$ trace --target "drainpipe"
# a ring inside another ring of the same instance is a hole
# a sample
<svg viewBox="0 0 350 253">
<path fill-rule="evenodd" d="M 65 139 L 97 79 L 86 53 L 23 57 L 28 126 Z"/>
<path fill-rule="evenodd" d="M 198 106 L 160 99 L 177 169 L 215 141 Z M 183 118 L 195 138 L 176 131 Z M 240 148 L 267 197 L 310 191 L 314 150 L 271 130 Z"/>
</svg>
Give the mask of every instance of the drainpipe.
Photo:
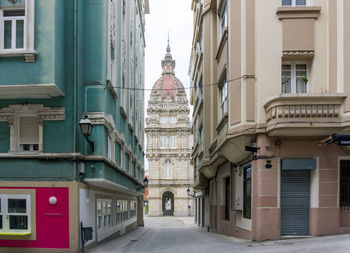
<svg viewBox="0 0 350 253">
<path fill-rule="evenodd" d="M 78 54 L 77 49 L 78 51 L 77 42 L 77 0 L 74 0 L 73 18 L 74 20 L 74 39 L 73 54 L 73 58 L 74 78 L 73 85 L 74 89 L 73 94 L 73 142 L 73 152 L 76 153 L 77 149 L 76 145 L 77 131 L 77 101 L 77 88 L 78 82 L 77 84 L 78 78 L 78 61 L 77 56 Z M 78 181 L 77 169 L 76 160 L 73 164 L 74 168 L 74 179 Z"/>
</svg>

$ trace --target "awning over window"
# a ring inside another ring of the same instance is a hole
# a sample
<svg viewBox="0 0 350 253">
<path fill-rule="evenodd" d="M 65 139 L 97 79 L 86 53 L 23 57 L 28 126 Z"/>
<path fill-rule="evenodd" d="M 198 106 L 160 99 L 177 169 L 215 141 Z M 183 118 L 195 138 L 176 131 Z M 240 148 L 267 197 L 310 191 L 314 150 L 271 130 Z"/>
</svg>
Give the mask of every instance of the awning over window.
<svg viewBox="0 0 350 253">
<path fill-rule="evenodd" d="M 315 159 L 310 158 L 310 159 L 305 158 L 303 159 L 282 159 L 281 162 L 281 169 L 284 170 L 311 170 L 316 169 L 317 164 Z"/>
</svg>

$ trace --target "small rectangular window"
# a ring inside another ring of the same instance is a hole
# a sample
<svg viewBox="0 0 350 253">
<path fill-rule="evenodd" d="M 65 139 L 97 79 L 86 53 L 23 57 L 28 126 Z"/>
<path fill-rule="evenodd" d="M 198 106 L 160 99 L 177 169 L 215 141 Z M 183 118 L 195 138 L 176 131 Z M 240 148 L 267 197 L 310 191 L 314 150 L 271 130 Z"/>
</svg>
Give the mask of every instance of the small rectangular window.
<svg viewBox="0 0 350 253">
<path fill-rule="evenodd" d="M 37 117 L 20 117 L 19 120 L 19 150 L 22 151 L 38 151 L 39 149 L 39 132 L 38 121 Z"/>
<path fill-rule="evenodd" d="M 308 0 L 282 0 L 282 6 L 306 6 L 308 4 L 307 1 Z"/>
</svg>

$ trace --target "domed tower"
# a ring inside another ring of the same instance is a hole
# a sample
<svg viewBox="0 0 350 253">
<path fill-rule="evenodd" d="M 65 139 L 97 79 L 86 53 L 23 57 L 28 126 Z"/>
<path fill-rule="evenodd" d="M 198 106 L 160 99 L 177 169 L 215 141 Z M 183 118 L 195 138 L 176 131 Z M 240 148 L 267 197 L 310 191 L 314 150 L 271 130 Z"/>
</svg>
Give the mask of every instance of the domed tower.
<svg viewBox="0 0 350 253">
<path fill-rule="evenodd" d="M 193 215 L 193 210 L 192 197 L 187 197 L 187 189 L 193 184 L 193 169 L 190 164 L 190 160 L 193 138 L 190 131 L 189 108 L 188 102 L 185 90 L 181 82 L 175 75 L 175 60 L 173 60 L 170 47 L 168 42 L 165 57 L 161 62 L 162 70 L 162 75 L 155 83 L 152 89 L 147 110 L 146 126 L 145 130 L 147 138 L 147 144 L 146 155 L 149 165 L 149 184 L 148 188 L 149 192 L 149 215 L 156 216 L 164 215 L 185 216 Z"/>
</svg>

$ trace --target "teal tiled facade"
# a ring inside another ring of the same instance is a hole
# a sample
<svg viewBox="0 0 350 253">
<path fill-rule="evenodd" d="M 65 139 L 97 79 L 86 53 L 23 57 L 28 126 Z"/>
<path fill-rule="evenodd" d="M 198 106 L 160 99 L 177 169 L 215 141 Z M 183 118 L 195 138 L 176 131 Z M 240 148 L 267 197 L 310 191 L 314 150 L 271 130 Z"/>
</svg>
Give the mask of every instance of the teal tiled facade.
<svg viewBox="0 0 350 253">
<path fill-rule="evenodd" d="M 113 194 L 113 204 L 117 197 L 122 199 L 137 200 L 141 221 L 137 218 L 137 225 L 143 224 L 142 209 L 144 162 L 144 114 L 143 110 L 144 92 L 132 88 L 144 88 L 144 75 L 145 23 L 144 16 L 148 11 L 148 0 L 20 0 L 14 1 L 0 0 L 0 13 L 6 13 L 17 8 L 25 10 L 24 49 L 6 50 L 0 41 L 0 196 L 1 199 L 1 187 L 30 187 L 33 183 L 40 187 L 67 184 L 70 190 L 77 186 L 78 192 L 70 191 L 69 198 L 76 199 L 80 210 L 69 214 L 77 217 L 77 221 L 85 220 L 83 192 L 90 189 L 105 195 Z M 84 115 L 88 116 L 94 126 L 89 140 L 94 141 L 94 152 L 80 131 L 79 122 Z M 75 244 L 79 237 L 79 232 L 77 228 L 73 233 L 70 229 L 70 253 L 82 246 Z M 102 229 L 96 228 L 95 243 L 102 239 Z M 95 225 L 94 218 L 86 216 L 86 222 Z M 22 123 L 24 118 L 31 120 L 29 126 Z M 117 211 L 117 207 L 113 206 L 113 216 Z M 0 249 L 2 239 L 0 230 Z"/>
</svg>

